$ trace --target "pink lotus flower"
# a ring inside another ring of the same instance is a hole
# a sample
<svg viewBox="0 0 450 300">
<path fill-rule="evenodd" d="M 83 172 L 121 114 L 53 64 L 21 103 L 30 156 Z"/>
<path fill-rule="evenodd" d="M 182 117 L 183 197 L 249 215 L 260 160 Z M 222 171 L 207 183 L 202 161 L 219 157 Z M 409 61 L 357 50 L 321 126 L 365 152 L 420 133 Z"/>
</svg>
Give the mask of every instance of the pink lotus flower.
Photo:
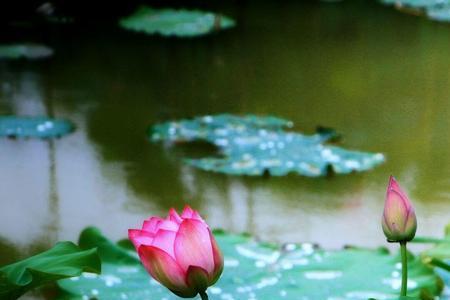
<svg viewBox="0 0 450 300">
<path fill-rule="evenodd" d="M 204 294 L 207 288 L 215 283 L 219 278 L 223 269 L 223 256 L 207 224 L 197 212 L 186 206 L 180 216 L 174 209 L 170 209 L 168 217 L 164 219 L 157 217 L 152 217 L 144 221 L 141 229 L 129 229 L 129 238 L 134 245 L 144 266 L 151 276 L 178 296 L 187 298 L 194 297 L 199 293 Z"/>
<path fill-rule="evenodd" d="M 411 240 L 414 238 L 417 226 L 417 222 L 414 209 L 410 201 L 406 195 L 401 189 L 395 179 L 391 176 L 388 185 L 382 222 L 383 231 L 389 242 L 406 242 Z"/>
</svg>

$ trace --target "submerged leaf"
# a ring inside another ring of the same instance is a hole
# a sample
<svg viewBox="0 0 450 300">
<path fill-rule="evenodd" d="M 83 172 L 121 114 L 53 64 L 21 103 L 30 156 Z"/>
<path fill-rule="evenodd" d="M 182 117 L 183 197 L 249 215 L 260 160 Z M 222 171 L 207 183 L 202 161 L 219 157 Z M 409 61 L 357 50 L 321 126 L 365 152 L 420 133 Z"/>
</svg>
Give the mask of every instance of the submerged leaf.
<svg viewBox="0 0 450 300">
<path fill-rule="evenodd" d="M 47 46 L 36 44 L 10 44 L 8 45 L 0 45 L 0 59 L 18 59 L 22 58 L 33 59 L 45 58 L 53 55 L 53 50 Z"/>
<path fill-rule="evenodd" d="M 96 249 L 85 250 L 83 251 L 74 244 L 70 242 L 59 242 L 51 249 L 39 254 L 18 262 L 0 268 L 0 299 L 16 299 L 29 290 L 42 285 L 64 278 L 79 276 L 83 272 L 90 272 L 99 273 L 101 269 L 101 263 L 98 255 Z"/>
<path fill-rule="evenodd" d="M 230 28 L 235 26 L 235 22 L 231 18 L 218 14 L 210 12 L 205 12 L 197 10 L 156 9 L 144 6 L 140 8 L 131 16 L 121 19 L 119 23 L 123 28 L 136 31 L 144 32 L 148 34 L 160 34 L 164 36 L 168 36 L 189 37 L 205 35 L 217 31 Z"/>
<path fill-rule="evenodd" d="M 276 176 L 281 176 L 293 172 L 306 176 L 314 177 L 326 175 L 330 169 L 336 173 L 345 174 L 355 171 L 366 171 L 384 162 L 384 156 L 379 153 L 369 153 L 347 150 L 339 147 L 323 144 L 337 135 L 332 131 L 322 131 L 313 135 L 305 135 L 298 133 L 284 131 L 285 127 L 292 127 L 292 122 L 283 119 L 272 117 L 257 117 L 252 115 L 241 117 L 225 114 L 220 115 L 199 117 L 190 120 L 183 120 L 158 124 L 152 127 L 150 134 L 152 141 L 186 142 L 201 140 L 212 143 L 219 148 L 222 156 L 187 160 L 189 164 L 204 170 L 236 175 L 262 175 L 266 173 Z"/>
<path fill-rule="evenodd" d="M 215 232 L 215 236 L 224 254 L 225 266 L 223 274 L 216 285 L 208 289 L 211 299 L 253 299 L 257 300 L 282 299 L 292 300 L 303 299 L 307 300 L 330 299 L 398 299 L 401 279 L 400 271 L 400 255 L 390 255 L 386 249 L 373 250 L 350 248 L 338 251 L 327 251 L 317 248 L 310 244 L 288 244 L 281 247 L 271 244 L 258 243 L 249 236 L 228 234 L 223 232 Z M 59 285 L 64 294 L 62 298 L 71 300 L 96 298 L 112 300 L 127 299 L 175 300 L 179 299 L 151 278 L 141 265 L 134 251 L 109 242 L 96 230 L 89 229 L 82 234 L 81 241 L 88 238 L 90 247 L 98 246 L 103 265 L 102 275 L 86 274 L 76 278 L 59 281 Z M 441 290 L 441 279 L 417 258 L 409 255 L 409 296 L 417 296 L 423 291 L 432 295 L 438 295 Z"/>
<path fill-rule="evenodd" d="M 45 117 L 30 117 L 8 116 L 0 116 L 0 137 L 23 138 L 27 138 L 31 137 L 36 138 L 53 138 L 62 136 L 70 133 L 74 130 L 74 126 L 70 121 L 62 119 L 53 119 Z"/>
</svg>

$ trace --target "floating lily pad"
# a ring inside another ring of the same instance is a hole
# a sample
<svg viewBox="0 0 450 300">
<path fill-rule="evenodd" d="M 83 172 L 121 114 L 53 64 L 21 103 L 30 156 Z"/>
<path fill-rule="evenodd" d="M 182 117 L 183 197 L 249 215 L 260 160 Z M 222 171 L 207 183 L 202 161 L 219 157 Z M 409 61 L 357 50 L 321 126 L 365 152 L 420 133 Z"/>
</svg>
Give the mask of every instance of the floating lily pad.
<svg viewBox="0 0 450 300">
<path fill-rule="evenodd" d="M 159 34 L 165 36 L 189 37 L 205 35 L 214 32 L 230 28 L 235 26 L 235 22 L 231 18 L 218 14 L 210 12 L 205 12 L 197 10 L 156 9 L 144 6 L 140 8 L 131 16 L 121 19 L 119 23 L 123 28 L 136 31 L 143 32 L 150 34 Z"/>
<path fill-rule="evenodd" d="M 70 121 L 62 119 L 54 119 L 43 117 L 29 117 L 7 116 L 0 116 L 0 137 L 23 138 L 56 138 L 70 133 L 74 130 L 74 126 Z"/>
<path fill-rule="evenodd" d="M 437 272 L 442 279 L 443 279 L 445 286 L 440 298 L 446 300 L 450 299 L 450 272 L 441 269 L 440 271 L 438 268 Z M 449 264 L 450 264 L 450 260 L 446 262 Z"/>
<path fill-rule="evenodd" d="M 53 55 L 53 50 L 47 46 L 36 44 L 12 44 L 8 45 L 0 45 L 0 59 L 18 59 L 22 58 L 33 59 L 37 59 L 46 58 Z"/>
<path fill-rule="evenodd" d="M 262 175 L 266 173 L 276 176 L 281 176 L 293 172 L 306 176 L 314 177 L 326 175 L 330 169 L 336 173 L 345 174 L 355 171 L 366 171 L 384 162 L 384 156 L 379 153 L 370 153 L 348 150 L 335 146 L 323 144 L 337 135 L 333 131 L 325 130 L 313 135 L 305 135 L 284 130 L 294 125 L 290 121 L 273 117 L 259 117 L 250 115 L 245 117 L 223 114 L 222 115 L 198 117 L 191 120 L 183 120 L 158 124 L 152 127 L 149 133 L 152 141 L 187 142 L 198 140 L 209 142 L 218 147 L 222 156 L 187 160 L 188 164 L 204 170 L 236 175 Z"/>
<path fill-rule="evenodd" d="M 435 245 L 431 248 L 422 252 L 421 255 L 424 261 L 430 264 L 443 269 L 450 273 L 450 224 L 448 224 L 445 231 L 445 235 L 443 239 L 439 239 L 431 238 L 430 239 L 424 238 L 419 238 L 423 242 L 434 243 Z"/>
<path fill-rule="evenodd" d="M 224 272 L 216 285 L 208 289 L 211 299 L 245 299 L 264 300 L 281 299 L 294 300 L 301 299 L 310 300 L 331 299 L 367 299 L 372 297 L 378 299 L 398 299 L 400 284 L 400 255 L 390 255 L 386 249 L 371 250 L 354 248 L 337 251 L 326 251 L 309 244 L 288 244 L 281 247 L 271 244 L 257 242 L 249 236 L 228 234 L 223 232 L 215 232 L 215 236 L 224 254 L 225 260 Z M 84 231 L 80 240 L 84 247 L 97 247 L 102 260 L 102 275 L 85 274 L 80 277 L 59 281 L 59 285 L 64 294 L 63 299 L 88 299 L 95 298 L 112 300 L 121 299 L 138 300 L 180 299 L 151 279 L 140 263 L 133 249 L 115 244 L 103 237 L 97 229 L 89 228 Z M 432 295 L 438 295 L 441 290 L 441 280 L 432 269 L 423 264 L 421 260 L 409 255 L 409 296 L 417 296 L 423 290 Z"/>
<path fill-rule="evenodd" d="M 443 5 L 435 6 L 427 8 L 426 13 L 428 17 L 429 18 L 436 21 L 445 22 L 450 22 L 450 3 L 449 3 L 445 5 Z"/>
<path fill-rule="evenodd" d="M 401 7 L 422 8 L 431 7 L 441 5 L 447 3 L 447 0 L 381 0 L 382 3 L 390 5 L 396 5 L 397 7 Z"/>
<path fill-rule="evenodd" d="M 393 5 L 400 10 L 408 11 L 412 9 L 414 13 L 426 15 L 430 19 L 441 22 L 450 22 L 450 0 L 381 0 L 382 3 L 389 5 Z"/>
<path fill-rule="evenodd" d="M 101 269 L 101 263 L 98 255 L 96 249 L 91 249 L 82 251 L 77 246 L 70 242 L 59 242 L 52 249 L 13 264 L 1 267 L 0 270 L 0 299 L 16 299 L 29 290 L 48 283 L 64 278 L 79 276 L 84 272 L 92 272 L 99 273 Z"/>
<path fill-rule="evenodd" d="M 443 239 L 430 238 L 426 237 L 419 237 L 413 240 L 413 242 L 434 244 L 435 245 L 431 248 L 422 252 L 421 255 L 422 261 L 425 263 L 436 267 L 436 271 L 443 280 L 445 285 L 445 287 L 440 299 L 450 299 L 450 224 L 447 224 L 445 231 L 445 235 Z"/>
<path fill-rule="evenodd" d="M 428 257 L 436 259 L 445 260 L 450 260 L 450 236 L 448 236 L 446 240 L 441 242 L 437 244 L 432 248 L 423 252 L 422 254 L 424 257 Z"/>
</svg>

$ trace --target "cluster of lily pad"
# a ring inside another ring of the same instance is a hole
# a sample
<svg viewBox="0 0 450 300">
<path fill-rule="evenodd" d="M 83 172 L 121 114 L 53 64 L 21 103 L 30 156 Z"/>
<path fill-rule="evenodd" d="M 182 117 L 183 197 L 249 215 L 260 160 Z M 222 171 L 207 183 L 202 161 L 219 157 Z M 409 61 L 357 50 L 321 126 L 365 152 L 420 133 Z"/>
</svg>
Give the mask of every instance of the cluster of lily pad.
<svg viewBox="0 0 450 300">
<path fill-rule="evenodd" d="M 426 15 L 430 19 L 442 22 L 450 22 L 450 0 L 381 0 L 382 3 L 389 5 L 393 5 L 400 10 L 413 11 L 413 12 Z"/>
<path fill-rule="evenodd" d="M 371 250 L 362 248 L 350 247 L 340 250 L 328 251 L 308 243 L 280 245 L 260 242 L 250 236 L 232 234 L 216 230 L 214 234 L 224 254 L 225 260 L 225 272 L 217 284 L 209 289 L 212 299 L 363 299 L 373 298 L 381 300 L 398 299 L 398 291 L 400 283 L 400 255 L 391 254 L 384 248 Z M 127 239 L 115 243 L 103 236 L 97 228 L 87 228 L 81 233 L 78 247 L 69 242 L 59 243 L 51 250 L 17 263 L 0 268 L 0 299 L 13 299 L 31 289 L 54 280 L 59 280 L 60 300 L 103 299 L 117 300 L 122 299 L 178 299 L 172 293 L 150 278 L 141 264 L 133 247 Z M 422 242 L 431 242 L 437 245 L 418 256 L 409 254 L 409 293 L 410 299 L 448 299 L 449 285 L 450 233 L 443 239 L 417 238 Z M 365 277 L 371 280 L 360 280 Z M 443 292 L 444 282 L 446 286 Z"/>
<path fill-rule="evenodd" d="M 168 37 L 172 36 L 181 37 L 189 37 L 202 36 L 222 30 L 231 28 L 235 26 L 235 21 L 231 18 L 221 14 L 197 10 L 175 9 L 167 8 L 159 9 L 143 6 L 135 11 L 132 15 L 123 18 L 119 21 L 119 25 L 125 29 L 146 33 L 151 35 L 156 34 Z M 52 56 L 54 51 L 49 46 L 33 43 L 0 44 L 0 60 L 5 59 L 10 60 L 23 58 L 30 59 L 40 59 Z M 72 19 L 66 20 L 72 22 Z"/>
<path fill-rule="evenodd" d="M 205 116 L 188 119 L 157 124 L 151 127 L 149 134 L 152 141 L 187 142 L 198 140 L 209 142 L 216 146 L 220 151 L 220 156 L 185 160 L 189 165 L 205 170 L 234 175 L 242 175 L 259 176 L 265 174 L 280 176 L 293 172 L 304 176 L 315 177 L 327 175 L 329 171 L 341 174 L 346 174 L 356 171 L 366 171 L 384 162 L 384 156 L 380 153 L 371 153 L 349 150 L 325 143 L 337 136 L 333 130 L 321 130 L 312 136 L 286 130 L 292 127 L 293 123 L 287 120 L 274 117 L 260 117 L 252 115 L 244 116 L 238 116 L 226 114 L 212 116 Z"/>
</svg>

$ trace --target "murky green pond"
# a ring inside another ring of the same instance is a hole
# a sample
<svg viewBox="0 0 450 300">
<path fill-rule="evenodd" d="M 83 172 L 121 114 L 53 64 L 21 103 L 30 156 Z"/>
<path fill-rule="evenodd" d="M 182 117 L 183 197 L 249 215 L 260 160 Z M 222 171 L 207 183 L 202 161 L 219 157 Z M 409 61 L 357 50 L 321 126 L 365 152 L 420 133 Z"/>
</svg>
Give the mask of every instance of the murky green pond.
<svg viewBox="0 0 450 300">
<path fill-rule="evenodd" d="M 55 57 L 44 61 L 0 62 L 0 114 L 48 115 L 72 119 L 78 128 L 75 133 L 53 142 L 37 140 L 0 140 L 0 265 L 49 247 L 58 240 L 76 240 L 81 229 L 89 225 L 98 226 L 105 234 L 116 239 L 125 237 L 128 228 L 138 226 L 142 219 L 155 214 L 165 214 L 169 207 L 183 208 L 185 202 L 202 211 L 211 225 L 235 232 L 247 231 L 265 240 L 284 242 L 313 241 L 331 249 L 348 244 L 371 246 L 385 245 L 385 240 L 380 228 L 380 218 L 388 176 L 393 173 L 409 193 L 415 204 L 419 221 L 418 234 L 439 236 L 450 217 L 450 26 L 403 14 L 369 1 L 350 1 L 338 4 L 281 2 L 261 3 L 254 1 L 240 5 L 226 4 L 220 10 L 237 19 L 238 28 L 211 37 L 182 40 L 151 37 L 122 30 L 113 24 L 94 23 L 73 27 L 54 28 L 39 35 L 55 50 Z M 145 135 L 146 128 L 153 123 L 173 119 L 225 112 L 243 114 L 274 115 L 290 119 L 296 124 L 295 130 L 312 133 L 318 125 L 332 127 L 344 135 L 342 144 L 348 148 L 385 153 L 387 162 L 371 172 L 315 179 L 295 175 L 277 178 L 241 178 L 203 172 L 182 164 L 182 158 L 215 151 L 203 145 L 169 147 L 150 143 Z"/>
</svg>

